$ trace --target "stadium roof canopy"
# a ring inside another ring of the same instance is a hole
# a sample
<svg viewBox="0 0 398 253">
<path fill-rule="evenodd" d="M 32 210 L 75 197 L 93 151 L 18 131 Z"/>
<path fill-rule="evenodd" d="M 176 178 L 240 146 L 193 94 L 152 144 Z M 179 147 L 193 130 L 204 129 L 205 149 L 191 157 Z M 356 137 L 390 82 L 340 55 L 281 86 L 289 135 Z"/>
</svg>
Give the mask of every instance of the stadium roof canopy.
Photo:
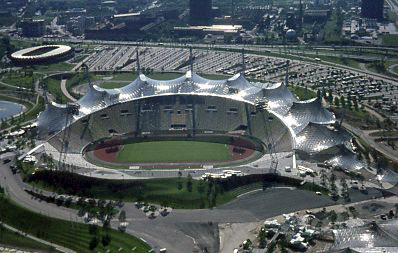
<svg viewBox="0 0 398 253">
<path fill-rule="evenodd" d="M 46 45 L 42 46 L 32 47 L 20 50 L 11 54 L 11 58 L 12 60 L 21 61 L 26 61 L 35 60 L 39 61 L 41 60 L 45 60 L 52 57 L 57 57 L 66 54 L 70 53 L 73 49 L 69 46 L 63 45 Z"/>
<path fill-rule="evenodd" d="M 176 95 L 189 95 L 222 97 L 255 105 L 257 101 L 266 101 L 268 111 L 282 121 L 289 130 L 292 137 L 292 145 L 294 149 L 313 155 L 331 148 L 338 150 L 341 145 L 349 147 L 350 135 L 340 129 L 336 129 L 330 126 L 337 121 L 333 114 L 324 108 L 317 98 L 306 101 L 300 101 L 292 94 L 284 83 L 252 83 L 245 79 L 244 75 L 238 74 L 228 79 L 222 80 L 209 80 L 189 71 L 184 76 L 171 80 L 154 80 L 142 74 L 135 80 L 126 86 L 115 89 L 104 89 L 94 85 L 90 85 L 87 94 L 77 101 L 80 107 L 78 113 L 74 117 L 74 122 L 86 116 L 116 104 L 150 97 Z M 58 132 L 65 128 L 66 106 L 53 103 L 49 103 L 39 117 L 39 127 L 45 131 Z M 332 161 L 337 164 L 341 162 L 348 166 L 352 165 L 352 169 L 360 169 L 360 164 L 351 161 L 353 155 L 348 153 L 349 159 L 344 159 L 340 156 Z M 343 152 L 345 156 L 348 152 Z"/>
</svg>

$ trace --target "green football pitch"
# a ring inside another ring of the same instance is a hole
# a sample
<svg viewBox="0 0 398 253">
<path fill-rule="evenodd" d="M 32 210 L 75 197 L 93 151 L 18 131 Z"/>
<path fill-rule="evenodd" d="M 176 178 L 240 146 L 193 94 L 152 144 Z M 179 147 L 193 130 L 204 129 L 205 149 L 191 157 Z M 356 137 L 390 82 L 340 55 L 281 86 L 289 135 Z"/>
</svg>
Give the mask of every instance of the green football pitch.
<svg viewBox="0 0 398 253">
<path fill-rule="evenodd" d="M 224 144 L 192 141 L 158 141 L 154 142 L 144 142 L 128 144 L 124 145 L 116 158 L 116 162 L 144 163 L 153 162 L 195 162 L 218 161 L 227 161 L 232 159 L 232 155 L 229 146 Z"/>
</svg>

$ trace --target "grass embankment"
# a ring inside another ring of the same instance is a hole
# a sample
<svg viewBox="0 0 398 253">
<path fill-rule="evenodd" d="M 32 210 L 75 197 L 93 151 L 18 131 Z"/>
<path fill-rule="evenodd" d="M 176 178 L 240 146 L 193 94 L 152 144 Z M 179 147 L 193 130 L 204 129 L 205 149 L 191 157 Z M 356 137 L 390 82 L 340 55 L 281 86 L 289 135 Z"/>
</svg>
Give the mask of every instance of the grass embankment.
<svg viewBox="0 0 398 253">
<path fill-rule="evenodd" d="M 131 162 L 135 163 L 146 162 L 190 162 L 213 161 L 227 161 L 233 159 L 229 145 L 215 143 L 192 141 L 160 141 L 158 142 L 144 142 L 128 144 L 124 145 L 122 149 L 118 154 L 116 162 Z"/>
<path fill-rule="evenodd" d="M 390 46 L 394 47 L 398 46 L 398 35 L 396 34 L 390 34 L 386 35 L 383 35 L 382 38 L 382 45 L 385 46 Z"/>
<path fill-rule="evenodd" d="M 134 252 L 146 253 L 151 248 L 140 240 L 136 238 L 117 231 L 100 227 L 90 229 L 89 225 L 83 224 L 51 218 L 45 216 L 28 210 L 21 207 L 7 199 L 0 197 L 0 217 L 3 222 L 22 231 L 35 236 L 44 240 L 52 242 L 73 250 L 80 253 L 93 252 L 89 248 L 90 242 L 96 237 L 99 243 L 95 249 L 96 252 L 104 252 L 109 249 L 112 252 L 130 252 L 132 248 L 137 247 Z M 111 239 L 110 244 L 106 247 L 100 242 L 105 235 L 109 235 Z M 121 248 L 124 250 L 119 250 Z"/>
<path fill-rule="evenodd" d="M 299 100 L 303 101 L 304 100 L 308 100 L 316 97 L 318 95 L 313 91 L 308 89 L 308 88 L 297 86 L 292 86 L 292 85 L 288 87 L 291 92 L 296 95 L 299 99 Z"/>
<path fill-rule="evenodd" d="M 4 245 L 7 247 L 14 247 L 20 249 L 30 250 L 44 252 L 58 252 L 53 248 L 47 245 L 38 242 L 24 236 L 20 234 L 7 229 L 1 225 L 0 226 L 0 245 Z"/>
<path fill-rule="evenodd" d="M 141 180 L 111 180 L 92 178 L 66 172 L 40 171 L 31 176 L 28 181 L 32 184 L 40 188 L 64 194 L 76 195 L 84 197 L 90 197 L 109 200 L 141 201 L 168 206 L 175 208 L 188 209 L 208 208 L 221 205 L 231 201 L 241 194 L 258 189 L 262 189 L 263 186 L 272 186 L 273 183 L 294 186 L 315 191 L 325 191 L 317 186 L 313 186 L 309 187 L 310 184 L 300 185 L 300 181 L 289 178 L 277 177 L 270 175 L 249 175 L 241 177 L 233 177 L 226 180 L 213 180 L 209 181 L 197 180 L 193 180 L 184 177 L 178 178 L 155 179 Z"/>
</svg>

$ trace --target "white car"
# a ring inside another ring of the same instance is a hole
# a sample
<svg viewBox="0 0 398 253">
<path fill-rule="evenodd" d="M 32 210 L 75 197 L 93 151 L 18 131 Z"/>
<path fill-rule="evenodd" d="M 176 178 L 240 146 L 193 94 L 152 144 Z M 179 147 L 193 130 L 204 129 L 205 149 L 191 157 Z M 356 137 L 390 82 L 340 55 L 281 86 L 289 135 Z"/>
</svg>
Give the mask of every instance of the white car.
<svg viewBox="0 0 398 253">
<path fill-rule="evenodd" d="M 322 193 L 318 191 L 315 193 L 318 195 L 322 195 Z"/>
</svg>

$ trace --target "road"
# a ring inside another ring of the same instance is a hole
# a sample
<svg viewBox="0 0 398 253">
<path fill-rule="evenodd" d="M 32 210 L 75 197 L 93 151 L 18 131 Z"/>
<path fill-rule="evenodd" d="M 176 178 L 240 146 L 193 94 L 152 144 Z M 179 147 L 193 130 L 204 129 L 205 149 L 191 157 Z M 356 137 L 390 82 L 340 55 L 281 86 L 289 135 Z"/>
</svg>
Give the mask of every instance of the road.
<svg viewBox="0 0 398 253">
<path fill-rule="evenodd" d="M 363 140 L 370 146 L 374 148 L 379 152 L 381 153 L 389 159 L 397 163 L 398 163 L 398 158 L 396 155 L 396 153 L 385 146 L 377 142 L 372 138 L 371 138 L 362 130 L 354 127 L 344 122 L 342 123 L 343 127 L 347 129 L 349 131 L 360 137 Z"/>
</svg>

